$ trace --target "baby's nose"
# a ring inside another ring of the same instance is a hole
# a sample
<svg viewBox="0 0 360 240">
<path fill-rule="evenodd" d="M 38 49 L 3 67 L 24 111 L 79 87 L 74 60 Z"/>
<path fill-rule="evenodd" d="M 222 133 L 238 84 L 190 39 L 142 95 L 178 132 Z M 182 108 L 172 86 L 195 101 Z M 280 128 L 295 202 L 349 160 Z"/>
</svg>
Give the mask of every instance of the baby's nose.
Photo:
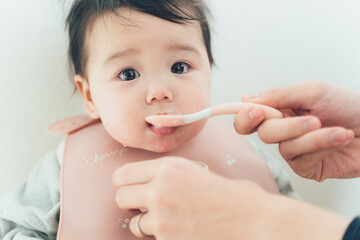
<svg viewBox="0 0 360 240">
<path fill-rule="evenodd" d="M 169 89 L 163 86 L 164 87 L 156 86 L 152 86 L 148 91 L 147 97 L 146 98 L 146 102 L 149 104 L 154 101 L 161 101 L 163 100 L 168 101 L 172 101 L 173 99 L 173 95 Z"/>
</svg>

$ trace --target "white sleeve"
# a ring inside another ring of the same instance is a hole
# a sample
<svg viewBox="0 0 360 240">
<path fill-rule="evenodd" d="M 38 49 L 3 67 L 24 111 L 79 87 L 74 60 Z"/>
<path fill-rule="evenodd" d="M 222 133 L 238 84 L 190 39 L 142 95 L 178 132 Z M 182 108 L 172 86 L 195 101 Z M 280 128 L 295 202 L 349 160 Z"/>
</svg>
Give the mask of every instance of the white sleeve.
<svg viewBox="0 0 360 240">
<path fill-rule="evenodd" d="M 7 193 L 0 203 L 0 233 L 3 240 L 33 240 L 38 239 L 55 240 L 57 236 L 60 210 L 60 166 L 57 157 L 57 151 L 54 150 L 43 157 L 38 163 L 27 181 L 18 185 Z"/>
</svg>

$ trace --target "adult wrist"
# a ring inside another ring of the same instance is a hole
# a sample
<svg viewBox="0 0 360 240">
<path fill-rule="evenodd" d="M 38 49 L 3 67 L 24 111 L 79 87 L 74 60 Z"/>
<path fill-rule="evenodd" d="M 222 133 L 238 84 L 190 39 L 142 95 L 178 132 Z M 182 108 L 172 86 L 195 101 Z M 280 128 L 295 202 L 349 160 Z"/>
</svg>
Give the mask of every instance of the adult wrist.
<svg viewBox="0 0 360 240">
<path fill-rule="evenodd" d="M 288 197 L 278 196 L 274 206 L 273 220 L 271 223 L 273 228 L 269 234 L 276 237 L 270 239 L 285 239 L 300 240 L 304 239 L 311 240 L 325 239 L 330 240 L 338 240 L 342 238 L 349 223 L 349 220 L 335 214 L 309 204 L 292 199 Z"/>
</svg>

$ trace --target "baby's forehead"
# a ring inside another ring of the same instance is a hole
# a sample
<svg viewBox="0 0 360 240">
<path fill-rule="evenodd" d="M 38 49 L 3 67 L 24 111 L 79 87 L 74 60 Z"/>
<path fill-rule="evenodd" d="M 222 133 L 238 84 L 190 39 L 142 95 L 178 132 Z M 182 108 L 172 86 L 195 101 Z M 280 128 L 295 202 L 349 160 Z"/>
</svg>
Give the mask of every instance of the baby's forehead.
<svg viewBox="0 0 360 240">
<path fill-rule="evenodd" d="M 92 31 L 96 28 L 101 29 L 106 31 L 111 30 L 109 27 L 113 26 L 120 26 L 124 32 L 132 28 L 137 29 L 150 29 L 159 22 L 160 22 L 167 27 L 172 28 L 179 28 L 180 26 L 183 28 L 193 28 L 201 31 L 201 26 L 199 22 L 195 20 L 191 20 L 180 22 L 176 22 L 160 18 L 160 17 L 138 11 L 134 9 L 127 7 L 120 7 L 114 12 L 110 11 L 110 10 L 103 13 L 90 19 L 87 30 L 88 35 L 91 35 Z"/>
<path fill-rule="evenodd" d="M 102 16 L 98 16 L 94 21 L 92 28 L 88 31 L 84 46 L 85 66 L 85 72 L 90 73 L 96 67 L 112 66 L 125 61 L 128 62 L 132 60 L 138 62 L 146 58 L 151 58 L 155 61 L 169 61 L 177 56 L 187 57 L 193 57 L 194 61 L 202 59 L 208 59 L 207 47 L 204 40 L 200 23 L 197 21 L 191 21 L 184 23 L 176 23 L 134 10 L 125 9 L 121 9 L 116 13 L 108 12 Z"/>
<path fill-rule="evenodd" d="M 185 26 L 195 26 L 194 28 L 201 31 L 211 65 L 213 61 L 211 50 L 210 31 L 207 17 L 210 12 L 203 0 L 189 0 L 133 1 L 124 0 L 116 1 L 100 1 L 80 0 L 74 2 L 68 15 L 66 21 L 69 32 L 69 52 L 73 65 L 76 74 L 86 74 L 87 63 L 88 59 L 96 45 L 93 38 L 106 34 L 107 39 L 116 39 L 117 36 L 108 35 L 111 30 L 106 32 L 104 29 L 109 29 L 109 23 L 115 22 L 119 25 L 133 26 L 139 28 L 144 28 L 138 23 L 134 16 L 141 15 L 149 16 L 169 22 L 176 23 L 180 23 Z"/>
<path fill-rule="evenodd" d="M 111 44 L 115 42 L 123 44 L 124 47 L 135 44 L 138 41 L 140 45 L 145 41 L 153 41 L 154 45 L 167 41 L 171 46 L 173 42 L 186 42 L 190 43 L 197 39 L 202 41 L 200 42 L 204 44 L 201 27 L 199 21 L 191 21 L 184 23 L 176 23 L 169 21 L 131 9 L 125 8 L 121 8 L 116 12 L 107 12 L 102 15 L 97 17 L 87 31 L 85 42 L 89 51 L 94 47 L 98 47 L 100 43 L 105 44 Z"/>
</svg>

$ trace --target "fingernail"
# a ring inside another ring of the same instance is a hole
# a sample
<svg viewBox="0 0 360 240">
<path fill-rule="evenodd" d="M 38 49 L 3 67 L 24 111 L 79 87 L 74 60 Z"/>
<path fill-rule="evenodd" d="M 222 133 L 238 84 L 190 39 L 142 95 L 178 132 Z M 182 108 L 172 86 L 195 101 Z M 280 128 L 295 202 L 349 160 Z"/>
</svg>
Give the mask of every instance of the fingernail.
<svg viewBox="0 0 360 240">
<path fill-rule="evenodd" d="M 347 136 L 349 139 L 353 139 L 354 137 L 354 132 L 351 130 L 347 130 Z"/>
<path fill-rule="evenodd" d="M 351 130 L 347 130 L 346 132 L 347 136 L 347 140 L 348 139 L 345 144 L 347 146 L 351 145 L 353 141 L 354 136 L 354 132 Z"/>
<path fill-rule="evenodd" d="M 307 132 L 315 130 L 319 128 L 319 121 L 317 119 L 311 118 L 311 119 L 306 121 L 304 124 L 305 131 L 309 131 Z"/>
<path fill-rule="evenodd" d="M 256 99 L 258 96 L 258 94 L 244 94 L 243 97 L 244 99 L 249 101 L 252 100 Z"/>
<path fill-rule="evenodd" d="M 347 134 L 345 130 L 341 129 L 342 130 L 338 130 L 332 133 L 331 132 L 330 138 L 331 142 L 335 144 L 339 144 L 344 142 L 347 138 Z"/>
<path fill-rule="evenodd" d="M 254 107 L 249 113 L 249 117 L 253 120 L 258 119 L 261 115 L 262 113 L 259 107 Z"/>
</svg>

